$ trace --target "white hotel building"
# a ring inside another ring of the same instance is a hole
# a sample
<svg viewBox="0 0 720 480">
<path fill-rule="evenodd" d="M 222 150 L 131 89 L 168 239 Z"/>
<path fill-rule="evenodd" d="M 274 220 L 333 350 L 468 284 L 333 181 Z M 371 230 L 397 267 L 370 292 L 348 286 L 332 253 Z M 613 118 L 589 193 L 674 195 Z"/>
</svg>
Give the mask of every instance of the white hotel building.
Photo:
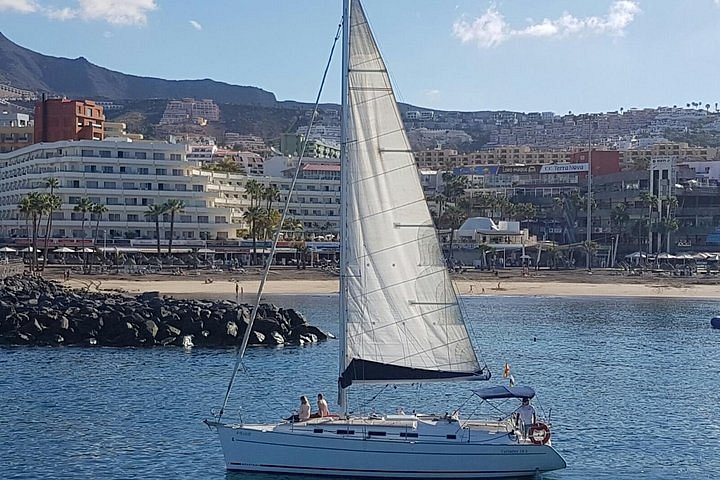
<svg viewBox="0 0 720 480">
<path fill-rule="evenodd" d="M 144 141 L 129 142 L 107 141 L 64 141 L 33 145 L 8 153 L 0 154 L 0 239 L 28 238 L 28 220 L 19 214 L 18 205 L 24 196 L 33 191 L 47 191 L 45 180 L 50 177 L 58 178 L 60 185 L 54 192 L 62 198 L 62 208 L 53 214 L 52 239 L 90 240 L 94 231 L 96 217 L 85 214 L 85 232 L 82 231 L 83 214 L 73 210 L 82 197 L 106 206 L 109 211 L 100 218 L 99 238 L 109 240 L 150 240 L 155 238 L 155 221 L 144 216 L 149 206 L 177 198 L 185 203 L 184 211 L 176 215 L 173 238 L 180 241 L 238 240 L 248 228 L 242 216 L 250 205 L 245 185 L 251 177 L 265 185 L 276 185 L 281 192 L 281 199 L 274 204 L 279 209 L 286 199 L 296 160 L 282 158 L 266 163 L 265 176 L 250 177 L 243 175 L 202 171 L 200 161 L 187 159 L 187 145 Z M 339 165 L 308 160 L 303 168 L 290 209 L 290 215 L 303 223 L 306 234 L 337 234 L 339 217 Z M 161 219 L 161 238 L 166 241 L 170 235 L 169 215 Z"/>
</svg>

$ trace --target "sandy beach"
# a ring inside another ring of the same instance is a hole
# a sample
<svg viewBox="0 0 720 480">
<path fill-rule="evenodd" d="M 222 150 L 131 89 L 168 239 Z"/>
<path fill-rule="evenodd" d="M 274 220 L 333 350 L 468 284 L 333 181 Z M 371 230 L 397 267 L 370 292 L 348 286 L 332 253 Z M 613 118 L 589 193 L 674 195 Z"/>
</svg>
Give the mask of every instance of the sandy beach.
<svg viewBox="0 0 720 480">
<path fill-rule="evenodd" d="M 457 290 L 461 295 L 526 296 L 595 296 L 691 298 L 720 299 L 720 278 L 706 276 L 686 278 L 649 276 L 639 277 L 624 276 L 616 272 L 596 271 L 591 275 L 584 271 L 562 272 L 532 272 L 529 277 L 522 277 L 519 271 L 502 271 L 497 277 L 490 273 L 471 271 L 453 276 Z M 183 297 L 234 298 L 237 281 L 244 301 L 253 301 L 261 277 L 257 270 L 244 273 L 204 271 L 197 275 L 178 276 L 166 274 L 140 276 L 120 274 L 77 276 L 66 282 L 68 286 L 101 290 L 111 290 L 138 293 L 156 290 L 162 294 Z M 318 270 L 287 270 L 272 271 L 265 287 L 265 295 L 323 295 L 336 294 L 339 288 L 337 276 Z"/>
</svg>

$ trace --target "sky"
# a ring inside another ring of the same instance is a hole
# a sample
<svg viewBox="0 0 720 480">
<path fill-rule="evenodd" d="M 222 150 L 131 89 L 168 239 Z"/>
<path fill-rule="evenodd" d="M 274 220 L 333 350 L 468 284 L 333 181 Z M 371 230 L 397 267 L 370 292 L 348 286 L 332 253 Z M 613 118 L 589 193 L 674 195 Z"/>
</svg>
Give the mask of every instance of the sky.
<svg viewBox="0 0 720 480">
<path fill-rule="evenodd" d="M 701 102 L 713 105 L 720 100 L 720 0 L 364 0 L 365 9 L 393 80 L 398 100 L 422 107 L 445 110 L 496 110 L 574 112 L 596 112 Z M 73 58 L 81 56 L 98 65 L 125 73 L 174 79 L 210 78 L 235 84 L 256 86 L 274 93 L 279 100 L 314 100 L 341 14 L 341 0 L 0 0 L 0 31 L 12 41 L 43 54 Z M 339 45 L 322 101 L 339 102 Z"/>
</svg>

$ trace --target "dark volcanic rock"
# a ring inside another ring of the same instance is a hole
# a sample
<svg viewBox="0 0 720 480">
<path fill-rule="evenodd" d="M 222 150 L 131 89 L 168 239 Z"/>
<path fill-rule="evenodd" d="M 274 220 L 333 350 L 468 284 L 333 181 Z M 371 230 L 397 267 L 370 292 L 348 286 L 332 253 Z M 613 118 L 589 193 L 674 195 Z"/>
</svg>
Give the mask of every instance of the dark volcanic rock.
<svg viewBox="0 0 720 480">
<path fill-rule="evenodd" d="M 236 346 L 241 343 L 252 313 L 252 305 L 237 305 L 229 301 L 208 301 L 176 299 L 162 296 L 157 292 L 147 292 L 137 296 L 113 293 L 98 293 L 74 291 L 40 278 L 16 276 L 0 280 L 0 344 L 112 346 L 147 346 L 186 345 L 189 339 L 193 345 L 205 347 Z M 271 304 L 261 304 L 248 344 L 275 346 L 287 344 L 303 344 L 326 340 L 329 335 L 308 324 L 301 314 L 291 309 L 283 309 Z"/>
</svg>

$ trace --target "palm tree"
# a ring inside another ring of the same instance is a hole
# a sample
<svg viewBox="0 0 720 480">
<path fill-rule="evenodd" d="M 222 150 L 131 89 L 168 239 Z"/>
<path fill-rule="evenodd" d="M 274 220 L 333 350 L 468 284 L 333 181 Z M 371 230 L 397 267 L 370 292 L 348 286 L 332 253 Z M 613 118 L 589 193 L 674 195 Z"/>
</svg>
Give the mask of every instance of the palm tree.
<svg viewBox="0 0 720 480">
<path fill-rule="evenodd" d="M 47 206 L 46 204 L 48 217 L 47 220 L 45 236 L 45 245 L 43 259 L 43 269 L 46 267 L 49 247 L 49 239 L 51 235 L 54 211 L 60 209 L 62 205 L 62 200 L 58 196 L 54 194 L 54 190 L 60 186 L 60 180 L 54 177 L 50 177 L 45 180 L 46 187 L 49 188 L 49 193 L 46 198 Z"/>
<path fill-rule="evenodd" d="M 259 231 L 258 224 L 263 221 L 263 211 L 260 205 L 264 197 L 265 187 L 257 181 L 253 179 L 246 181 L 245 189 L 249 196 L 250 206 L 244 215 L 245 220 L 250 224 L 250 231 L 253 241 L 253 253 L 252 262 L 257 263 L 257 252 L 256 245 L 258 233 Z"/>
<path fill-rule="evenodd" d="M 83 271 L 85 271 L 87 264 L 87 253 L 85 250 L 86 246 L 85 244 L 86 234 L 85 229 L 86 213 L 90 211 L 94 203 L 87 198 L 81 198 L 78 203 L 73 209 L 76 212 L 82 212 L 81 226 L 83 251 Z"/>
<path fill-rule="evenodd" d="M 98 243 L 99 224 L 103 214 L 108 212 L 108 207 L 102 204 L 94 203 L 90 210 L 91 215 L 94 215 L 96 223 L 94 235 L 94 239 L 96 246 Z"/>
<path fill-rule="evenodd" d="M 47 260 L 49 248 L 49 239 L 52 229 L 53 218 L 53 213 L 61 208 L 62 208 L 62 200 L 60 196 L 52 193 L 45 195 L 46 211 L 48 216 L 46 228 L 45 241 L 45 246 L 43 260 L 43 270 L 47 265 Z"/>
<path fill-rule="evenodd" d="M 185 205 L 184 201 L 175 199 L 171 199 L 166 202 L 164 206 L 166 210 L 170 215 L 170 235 L 168 247 L 168 255 L 172 255 L 172 245 L 174 234 L 174 227 L 175 217 L 176 213 L 181 213 L 184 211 Z"/>
<path fill-rule="evenodd" d="M 450 229 L 450 241 L 448 259 L 453 260 L 453 249 L 454 233 L 463 223 L 467 217 L 465 213 L 461 208 L 454 206 L 449 206 L 445 211 L 440 219 L 440 224 L 442 228 Z"/>
<path fill-rule="evenodd" d="M 640 199 L 644 207 L 648 207 L 648 253 L 652 253 L 652 216 L 653 212 L 657 206 L 658 200 L 656 196 L 648 192 L 641 192 Z"/>
<path fill-rule="evenodd" d="M 244 213 L 243 217 L 246 222 L 250 224 L 250 233 L 252 240 L 253 252 L 252 261 L 253 265 L 257 263 L 257 246 L 258 228 L 265 217 L 264 209 L 258 206 L 251 206 Z"/>
<path fill-rule="evenodd" d="M 24 215 L 31 223 L 30 235 L 32 252 L 30 264 L 30 273 L 34 272 L 37 268 L 37 237 L 42 215 L 46 208 L 44 194 L 37 192 L 32 192 L 23 198 L 18 206 L 20 213 Z"/>
<path fill-rule="evenodd" d="M 159 225 L 160 221 L 160 217 L 164 215 L 167 212 L 165 204 L 156 204 L 154 205 L 150 205 L 144 213 L 145 219 L 152 219 L 155 223 L 157 251 L 159 257 L 161 253 L 161 248 L 160 227 Z"/>
</svg>

